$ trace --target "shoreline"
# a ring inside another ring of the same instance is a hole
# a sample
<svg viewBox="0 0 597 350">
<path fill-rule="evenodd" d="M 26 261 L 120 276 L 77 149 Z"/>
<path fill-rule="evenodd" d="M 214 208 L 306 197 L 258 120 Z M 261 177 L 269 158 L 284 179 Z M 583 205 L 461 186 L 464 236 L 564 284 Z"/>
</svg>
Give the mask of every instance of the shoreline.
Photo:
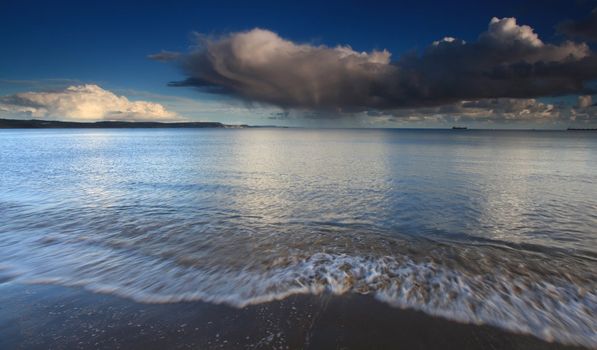
<svg viewBox="0 0 597 350">
<path fill-rule="evenodd" d="M 251 127 L 245 124 L 237 125 L 225 124 L 218 122 L 186 122 L 180 121 L 176 122 L 124 121 L 108 121 L 82 122 L 51 120 L 29 119 L 28 120 L 12 119 L 4 119 L 0 118 L 0 129 L 118 129 L 161 128 L 165 129 L 172 128 L 247 128 Z"/>
<path fill-rule="evenodd" d="M 93 293 L 82 289 L 48 285 L 29 285 L 7 282 L 0 285 L 0 348 L 55 349 L 90 348 L 152 349 L 177 348 L 226 349 L 322 349 L 332 348 L 355 349 L 391 348 L 418 349 L 582 349 L 585 348 L 546 342 L 533 336 L 513 333 L 492 326 L 466 324 L 428 315 L 416 310 L 394 308 L 370 296 L 358 295 L 296 295 L 280 300 L 240 308 L 198 301 L 163 304 L 144 304 L 111 295 Z"/>
</svg>

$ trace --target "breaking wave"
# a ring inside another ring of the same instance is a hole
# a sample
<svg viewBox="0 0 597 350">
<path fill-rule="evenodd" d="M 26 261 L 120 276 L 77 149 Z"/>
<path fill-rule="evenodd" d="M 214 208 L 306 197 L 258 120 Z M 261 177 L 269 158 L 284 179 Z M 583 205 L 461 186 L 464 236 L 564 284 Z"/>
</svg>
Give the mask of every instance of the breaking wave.
<svg viewBox="0 0 597 350">
<path fill-rule="evenodd" d="M 226 304 L 238 307 L 281 299 L 294 294 L 347 293 L 369 294 L 395 307 L 416 309 L 429 314 L 463 322 L 494 325 L 511 331 L 531 334 L 545 340 L 597 347 L 597 297 L 594 277 L 590 272 L 590 267 L 577 260 L 572 262 L 579 272 L 563 271 L 559 264 L 537 266 L 550 263 L 538 256 L 502 249 L 478 247 L 471 249 L 447 246 L 402 246 L 402 253 L 392 255 L 333 253 L 320 253 L 276 256 L 254 263 L 257 259 L 249 258 L 244 266 L 226 264 L 216 259 L 194 259 L 183 256 L 156 259 L 132 250 L 121 251 L 78 243 L 70 245 L 47 243 L 43 254 L 20 257 L 19 250 L 3 251 L 10 260 L 28 263 L 24 264 L 5 264 L 0 267 L 0 276 L 22 283 L 45 283 L 81 287 L 96 292 L 113 294 L 146 303 L 166 303 L 197 300 Z M 424 247 L 426 254 L 416 254 Z"/>
</svg>

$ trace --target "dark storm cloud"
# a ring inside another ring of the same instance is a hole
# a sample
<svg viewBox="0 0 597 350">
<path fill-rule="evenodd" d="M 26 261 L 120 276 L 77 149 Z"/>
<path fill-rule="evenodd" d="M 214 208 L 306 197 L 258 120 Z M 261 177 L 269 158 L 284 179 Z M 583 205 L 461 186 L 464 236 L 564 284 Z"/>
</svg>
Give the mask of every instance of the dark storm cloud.
<svg viewBox="0 0 597 350">
<path fill-rule="evenodd" d="M 575 38 L 579 38 L 595 42 L 597 41 L 597 7 L 591 12 L 590 17 L 576 21 L 571 20 L 560 23 L 557 28 L 559 32 L 568 36 Z"/>
<path fill-rule="evenodd" d="M 236 96 L 247 100 L 272 104 L 286 108 L 340 111 L 386 110 L 409 107 L 437 106 L 464 100 L 475 100 L 487 98 L 529 98 L 577 93 L 589 93 L 585 83 L 597 77 L 597 59 L 586 44 L 567 41 L 559 45 L 544 43 L 529 26 L 517 24 L 514 18 L 492 18 L 486 32 L 481 33 L 476 41 L 471 43 L 448 37 L 433 43 L 421 54 L 411 53 L 392 62 L 389 51 L 358 52 L 347 46 L 328 47 L 293 43 L 270 31 L 258 29 L 217 38 L 200 37 L 197 49 L 187 54 L 175 55 L 170 59 L 180 64 L 188 79 L 173 85 L 191 86 Z"/>
</svg>

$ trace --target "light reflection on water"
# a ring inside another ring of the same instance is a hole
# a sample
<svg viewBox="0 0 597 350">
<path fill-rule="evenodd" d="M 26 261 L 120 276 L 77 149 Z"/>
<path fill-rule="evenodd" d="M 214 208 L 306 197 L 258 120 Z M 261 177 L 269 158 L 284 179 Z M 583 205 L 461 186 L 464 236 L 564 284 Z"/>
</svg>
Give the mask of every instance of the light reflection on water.
<svg viewBox="0 0 597 350">
<path fill-rule="evenodd" d="M 142 301 L 164 302 L 199 299 L 241 305 L 280 298 L 293 293 L 346 292 L 371 293 L 393 305 L 413 308 L 459 320 L 494 324 L 509 329 L 532 333 L 543 338 L 595 346 L 597 342 L 597 308 L 595 263 L 597 256 L 597 138 L 594 133 L 546 132 L 255 129 L 235 130 L 180 130 L 0 130 L 0 273 L 23 282 L 50 282 L 115 293 Z"/>
</svg>

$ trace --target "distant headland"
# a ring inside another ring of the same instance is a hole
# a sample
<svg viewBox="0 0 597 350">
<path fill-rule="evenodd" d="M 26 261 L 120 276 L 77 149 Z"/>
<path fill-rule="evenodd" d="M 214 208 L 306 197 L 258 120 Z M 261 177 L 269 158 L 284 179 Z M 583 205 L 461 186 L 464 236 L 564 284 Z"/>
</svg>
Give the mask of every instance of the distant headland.
<svg viewBox="0 0 597 350">
<path fill-rule="evenodd" d="M 249 126 L 244 124 L 240 125 L 229 125 L 218 122 L 137 122 L 115 121 L 81 122 L 59 121 L 44 120 L 32 119 L 28 120 L 6 119 L 0 119 L 0 129 L 19 128 L 37 129 L 42 128 L 248 128 Z"/>
</svg>

